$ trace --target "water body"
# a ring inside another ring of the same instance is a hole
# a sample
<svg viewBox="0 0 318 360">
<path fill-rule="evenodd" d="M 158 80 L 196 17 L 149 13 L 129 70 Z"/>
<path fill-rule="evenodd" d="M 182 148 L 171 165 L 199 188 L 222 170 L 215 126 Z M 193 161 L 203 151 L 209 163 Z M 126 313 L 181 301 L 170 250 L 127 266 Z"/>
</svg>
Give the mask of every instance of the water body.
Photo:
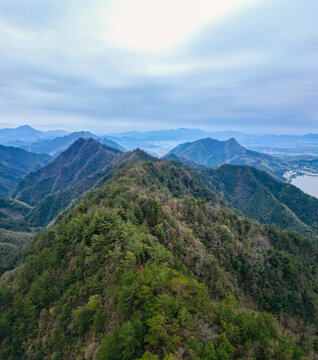
<svg viewBox="0 0 318 360">
<path fill-rule="evenodd" d="M 292 180 L 292 184 L 299 188 L 306 193 L 316 197 L 317 199 L 318 197 L 318 176 L 316 175 L 305 175 L 303 176 L 298 176 Z"/>
</svg>

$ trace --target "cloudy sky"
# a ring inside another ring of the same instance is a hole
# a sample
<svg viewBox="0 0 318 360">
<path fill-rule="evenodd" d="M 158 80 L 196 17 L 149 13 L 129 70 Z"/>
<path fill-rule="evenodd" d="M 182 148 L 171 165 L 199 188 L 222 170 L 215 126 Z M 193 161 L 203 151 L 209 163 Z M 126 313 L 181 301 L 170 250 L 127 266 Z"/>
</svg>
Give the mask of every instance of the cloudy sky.
<svg viewBox="0 0 318 360">
<path fill-rule="evenodd" d="M 0 0 L 0 128 L 28 124 L 41 129 L 91 130 L 100 133 L 185 127 L 209 130 L 223 130 L 230 129 L 258 133 L 295 133 L 318 132 L 318 0 L 88 0 Z"/>
</svg>

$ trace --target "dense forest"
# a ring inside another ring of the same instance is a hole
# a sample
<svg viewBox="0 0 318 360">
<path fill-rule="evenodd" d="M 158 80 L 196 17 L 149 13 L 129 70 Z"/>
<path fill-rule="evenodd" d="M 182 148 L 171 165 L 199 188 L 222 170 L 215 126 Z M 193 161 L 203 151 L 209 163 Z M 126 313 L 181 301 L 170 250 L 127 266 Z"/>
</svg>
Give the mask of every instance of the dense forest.
<svg viewBox="0 0 318 360">
<path fill-rule="evenodd" d="M 318 245 L 314 241 L 288 231 L 261 225 L 253 220 L 240 216 L 213 191 L 198 182 L 186 169 L 173 166 L 170 162 L 147 162 L 123 166 L 101 187 L 88 193 L 70 213 L 60 218 L 58 224 L 40 235 L 25 262 L 15 269 L 4 274 L 1 279 L 0 309 L 0 359 L 110 359 L 115 360 L 144 359 L 194 359 L 198 360 L 253 359 L 315 359 L 318 353 L 317 323 L 318 297 Z"/>
<path fill-rule="evenodd" d="M 249 216 L 264 224 L 273 225 L 296 232 L 302 235 L 310 237 L 314 239 L 318 239 L 318 199 L 307 194 L 291 184 L 275 180 L 272 176 L 251 166 L 235 166 L 226 164 L 214 169 L 195 169 L 190 172 L 202 182 L 215 191 L 224 197 L 237 209 L 241 210 L 244 215 Z"/>
<path fill-rule="evenodd" d="M 4 270 L 11 261 L 10 257 L 15 256 L 14 254 L 21 249 L 28 243 L 30 242 L 37 230 L 28 226 L 25 218 L 32 208 L 26 204 L 12 199 L 4 199 L 0 198 L 0 273 Z"/>
</svg>

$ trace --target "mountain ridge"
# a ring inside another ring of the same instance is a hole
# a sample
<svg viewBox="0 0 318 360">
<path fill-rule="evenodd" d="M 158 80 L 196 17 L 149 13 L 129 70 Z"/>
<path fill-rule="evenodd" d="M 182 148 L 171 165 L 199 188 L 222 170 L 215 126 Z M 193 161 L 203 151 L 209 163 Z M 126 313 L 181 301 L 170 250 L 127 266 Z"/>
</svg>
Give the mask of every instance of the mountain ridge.
<svg viewBox="0 0 318 360">
<path fill-rule="evenodd" d="M 23 265 L 1 277 L 1 318 L 2 324 L 0 356 L 4 358 L 27 358 L 31 360 L 42 358 L 64 359 L 77 358 L 108 360 L 139 359 L 145 360 L 196 359 L 236 359 L 253 357 L 257 360 L 298 360 L 313 359 L 316 355 L 316 335 L 309 329 L 318 323 L 317 294 L 315 290 L 318 285 L 318 243 L 286 231 L 262 226 L 252 220 L 240 216 L 220 203 L 216 193 L 200 183 L 185 169 L 176 167 L 168 161 L 147 161 L 123 166 L 100 188 L 91 192 L 67 215 L 62 218 L 58 225 L 42 234 Z"/>
<path fill-rule="evenodd" d="M 45 167 L 26 176 L 18 185 L 14 192 L 13 197 L 24 202 L 34 205 L 46 195 L 68 187 L 84 178 L 88 174 L 92 173 L 106 165 L 108 161 L 121 151 L 103 145 L 91 138 L 79 138 L 73 143 L 58 157 Z M 31 190 L 36 188 L 43 189 L 39 191 Z"/>
<path fill-rule="evenodd" d="M 99 141 L 104 145 L 111 147 L 122 152 L 127 151 L 123 147 L 111 140 L 107 139 L 101 138 L 95 135 L 88 131 L 81 131 L 79 132 L 74 132 L 70 134 L 61 137 L 57 137 L 53 139 L 49 140 L 40 140 L 36 142 L 24 147 L 26 150 L 31 151 L 37 153 L 46 153 L 54 157 L 56 157 L 69 147 L 75 141 L 80 138 L 92 138 Z"/>
<path fill-rule="evenodd" d="M 190 170 L 191 173 L 216 192 L 221 194 L 237 209 L 243 211 L 244 216 L 250 216 L 261 223 L 286 228 L 306 236 L 317 239 L 318 233 L 318 199 L 306 194 L 293 185 L 276 180 L 267 173 L 250 166 L 225 164 L 213 169 L 201 169 L 197 171 Z"/>
</svg>

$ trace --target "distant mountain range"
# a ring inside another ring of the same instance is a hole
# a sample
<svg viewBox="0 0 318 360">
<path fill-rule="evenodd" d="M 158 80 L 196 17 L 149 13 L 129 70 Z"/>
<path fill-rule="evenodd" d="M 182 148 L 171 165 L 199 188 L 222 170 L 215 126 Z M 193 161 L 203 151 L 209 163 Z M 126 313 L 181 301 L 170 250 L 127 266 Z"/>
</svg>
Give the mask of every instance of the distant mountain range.
<svg viewBox="0 0 318 360">
<path fill-rule="evenodd" d="M 28 125 L 24 125 L 16 128 L 8 128 L 0 129 L 0 144 L 11 146 L 22 146 L 36 141 L 40 139 L 52 139 L 59 136 L 65 136 L 68 132 L 61 130 L 55 130 L 43 132 L 44 131 L 37 130 Z"/>
<path fill-rule="evenodd" d="M 170 151 L 163 159 L 186 165 L 193 176 L 213 190 L 245 215 L 253 217 L 262 223 L 281 226 L 311 237 L 316 237 L 318 233 L 317 225 L 318 221 L 314 214 L 318 213 L 318 200 L 307 195 L 291 185 L 282 182 L 284 173 L 292 169 L 297 171 L 308 170 L 318 170 L 318 159 L 309 159 L 285 160 L 266 154 L 247 149 L 238 143 L 234 138 L 224 141 L 208 138 L 205 138 L 181 144 Z M 27 204 L 22 213 L 29 227 L 37 227 L 50 223 L 60 213 L 68 210 L 84 194 L 90 189 L 99 186 L 124 164 L 145 161 L 160 161 L 140 150 L 124 153 L 126 150 L 111 139 L 97 136 L 89 132 L 79 132 L 45 141 L 41 140 L 29 145 L 28 149 L 40 152 L 47 152 L 57 157 L 52 161 L 51 156 L 32 153 L 19 148 L 0 146 L 0 195 L 7 198 L 11 195 L 17 200 Z M 181 136 L 191 136 L 192 132 L 188 128 L 160 133 L 168 139 L 177 132 Z M 18 203 L 10 203 L 14 209 L 19 208 Z M 155 132 L 147 135 L 149 139 L 156 136 Z M 219 166 L 224 164 L 239 165 L 241 166 Z M 133 135 L 143 137 L 139 132 Z M 272 176 L 265 175 L 263 171 Z"/>
<path fill-rule="evenodd" d="M 180 161 L 192 166 L 187 162 L 190 161 L 208 168 L 213 168 L 223 164 L 244 165 L 250 165 L 267 172 L 279 179 L 283 179 L 284 174 L 290 169 L 284 161 L 276 157 L 247 149 L 242 146 L 233 138 L 226 141 L 221 141 L 210 138 L 207 138 L 189 142 L 179 145 L 170 151 L 168 155 L 163 158 L 166 159 L 171 159 L 171 155 L 178 157 Z"/>
<path fill-rule="evenodd" d="M 0 197 L 8 197 L 14 189 L 18 182 L 26 175 L 30 172 L 38 169 L 43 166 L 47 164 L 51 161 L 51 157 L 47 155 L 43 155 L 31 153 L 22 149 L 13 147 L 8 147 L 0 145 Z"/>
<path fill-rule="evenodd" d="M 12 129 L 0 129 L 0 144 L 18 147 L 23 147 L 30 151 L 38 153 L 45 153 L 56 156 L 64 150 L 71 144 L 71 140 L 63 139 L 67 134 L 74 141 L 81 136 L 83 137 L 90 136 L 97 140 L 113 141 L 113 148 L 117 143 L 117 148 L 131 150 L 137 148 L 141 148 L 155 156 L 162 156 L 180 143 L 189 142 L 209 137 L 222 141 L 228 140 L 233 137 L 242 145 L 249 149 L 274 155 L 279 155 L 280 157 L 311 156 L 318 157 L 318 134 L 294 135 L 277 135 L 271 134 L 267 135 L 249 134 L 236 131 L 222 131 L 210 132 L 197 129 L 187 129 L 183 128 L 170 130 L 163 130 L 140 132 L 136 131 L 119 133 L 115 134 L 95 135 L 87 131 L 81 131 L 70 134 L 62 130 L 58 130 L 42 132 L 27 125 Z M 42 140 L 52 140 L 58 138 L 56 141 L 46 143 Z M 110 141 L 107 145 L 111 146 Z"/>
<path fill-rule="evenodd" d="M 75 132 L 68 135 L 62 137 L 58 137 L 50 140 L 41 140 L 24 147 L 27 150 L 36 153 L 41 153 L 48 154 L 54 157 L 58 156 L 62 152 L 66 149 L 75 141 L 80 138 L 93 138 L 100 141 L 103 144 L 118 150 L 122 152 L 127 151 L 123 147 L 111 140 L 104 138 L 100 138 L 92 133 L 85 131 L 80 132 Z"/>
<path fill-rule="evenodd" d="M 209 137 L 222 141 L 228 140 L 233 137 L 240 143 L 246 147 L 252 149 L 282 156 L 294 155 L 314 155 L 318 156 L 318 134 L 294 135 L 278 135 L 270 134 L 266 135 L 248 134 L 236 131 L 219 131 L 213 132 L 203 131 L 199 129 L 181 129 L 172 130 L 164 130 L 141 132 L 127 132 L 116 134 L 112 134 L 112 139 L 120 143 L 128 149 L 140 146 L 158 155 L 162 155 L 165 149 L 167 151 L 178 144 L 189 141 L 193 141 Z"/>
<path fill-rule="evenodd" d="M 242 161 L 263 167 L 267 172 L 276 171 L 276 175 L 281 173 L 265 161 L 272 160 L 270 156 L 247 151 L 233 139 L 225 142 L 209 139 L 204 140 L 179 147 L 177 153 L 184 153 L 185 157 L 171 153 L 165 159 L 170 160 L 179 166 L 186 165 L 188 170 L 194 177 L 214 191 L 245 215 L 250 216 L 265 224 L 280 226 L 314 238 L 318 236 L 318 216 L 318 200 L 304 193 L 292 185 L 276 180 L 262 171 L 257 170 L 249 166 L 233 166 L 225 165 L 212 169 L 206 168 L 198 162 L 208 166 L 216 166 L 229 160 L 236 162 Z M 19 183 L 14 193 L 14 199 L 27 203 L 33 207 L 26 216 L 29 226 L 39 226 L 49 223 L 60 213 L 65 211 L 77 201 L 89 189 L 100 186 L 120 168 L 126 164 L 147 161 L 160 161 L 141 150 L 123 153 L 118 150 L 103 145 L 91 138 L 81 138 L 73 143 L 70 147 L 49 164 L 36 171 L 29 174 Z M 200 149 L 200 154 L 193 155 Z"/>
<path fill-rule="evenodd" d="M 185 140 L 192 141 L 207 137 L 211 137 L 220 140 L 226 140 L 233 137 L 243 144 L 248 143 L 269 144 L 267 143 L 278 144 L 284 144 L 292 142 L 295 143 L 300 143 L 317 144 L 318 140 L 318 134 L 292 135 L 286 135 L 268 134 L 264 135 L 254 134 L 248 134 L 237 131 L 223 131 L 209 132 L 198 129 L 180 128 L 181 129 L 164 130 L 160 130 L 141 132 L 136 131 L 119 133 L 110 135 L 116 138 L 139 139 L 143 141 L 172 141 L 176 140 L 187 141 Z"/>
</svg>

